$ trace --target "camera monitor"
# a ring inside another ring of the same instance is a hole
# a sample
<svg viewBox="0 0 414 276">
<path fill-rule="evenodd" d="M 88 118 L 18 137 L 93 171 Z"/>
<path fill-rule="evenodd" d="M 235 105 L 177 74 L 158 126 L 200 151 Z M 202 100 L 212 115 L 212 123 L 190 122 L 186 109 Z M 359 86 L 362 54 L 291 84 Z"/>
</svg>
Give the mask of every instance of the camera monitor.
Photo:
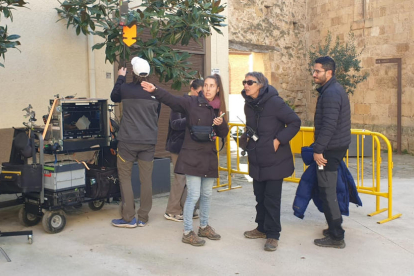
<svg viewBox="0 0 414 276">
<path fill-rule="evenodd" d="M 51 135 L 50 144 L 59 143 L 59 151 L 78 151 L 87 150 L 96 147 L 108 146 L 110 137 L 109 128 L 109 115 L 107 99 L 57 99 L 53 110 L 51 122 Z M 53 100 L 51 100 L 51 106 L 53 106 Z"/>
</svg>

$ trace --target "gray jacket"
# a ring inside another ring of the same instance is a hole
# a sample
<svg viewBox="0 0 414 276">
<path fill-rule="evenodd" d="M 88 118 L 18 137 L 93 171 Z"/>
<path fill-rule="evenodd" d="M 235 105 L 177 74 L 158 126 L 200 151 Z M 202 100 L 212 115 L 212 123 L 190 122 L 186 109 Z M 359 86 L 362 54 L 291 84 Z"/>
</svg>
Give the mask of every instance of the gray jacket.
<svg viewBox="0 0 414 276">
<path fill-rule="evenodd" d="M 125 83 L 126 79 L 124 76 L 119 76 L 111 94 L 111 100 L 114 102 L 122 102 L 123 106 L 122 118 L 119 133 L 117 137 L 117 140 L 128 143 L 151 144 L 157 144 L 158 122 L 159 114 L 161 106 L 160 102 L 152 95 L 144 90 L 140 84 L 132 83 Z"/>
</svg>

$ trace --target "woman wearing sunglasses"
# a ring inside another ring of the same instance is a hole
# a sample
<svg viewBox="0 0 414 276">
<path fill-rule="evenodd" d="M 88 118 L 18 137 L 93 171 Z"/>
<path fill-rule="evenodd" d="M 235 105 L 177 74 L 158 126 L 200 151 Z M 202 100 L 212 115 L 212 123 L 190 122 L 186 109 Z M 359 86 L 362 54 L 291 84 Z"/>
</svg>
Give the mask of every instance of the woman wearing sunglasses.
<svg viewBox="0 0 414 276">
<path fill-rule="evenodd" d="M 204 80 L 203 91 L 196 96 L 189 96 L 177 97 L 160 88 L 148 82 L 142 82 L 143 89 L 151 93 L 161 102 L 169 106 L 173 110 L 177 112 L 184 113 L 186 118 L 186 127 L 184 140 L 175 168 L 174 173 L 186 174 L 187 198 L 184 207 L 183 217 L 184 223 L 184 232 L 182 238 L 182 242 L 190 244 L 194 246 L 201 246 L 205 244 L 205 240 L 199 237 L 205 237 L 212 240 L 219 240 L 221 237 L 208 223 L 212 192 L 214 179 L 218 177 L 218 160 L 215 140 L 216 136 L 223 138 L 227 136 L 229 130 L 227 124 L 224 120 L 222 115 L 226 114 L 226 106 L 222 84 L 220 76 L 216 74 L 208 77 Z M 197 235 L 193 230 L 193 214 L 196 202 L 200 197 L 200 227 Z"/>
<path fill-rule="evenodd" d="M 243 148 L 248 152 L 249 168 L 249 174 L 253 179 L 253 188 L 257 203 L 256 208 L 256 218 L 257 228 L 245 232 L 244 236 L 251 239 L 262 238 L 267 238 L 264 248 L 267 251 L 276 251 L 281 230 L 280 213 L 283 178 L 290 176 L 294 170 L 293 158 L 289 142 L 300 129 L 301 121 L 294 111 L 290 108 L 280 96 L 275 88 L 269 84 L 267 79 L 261 72 L 248 72 L 243 83 L 244 88 L 241 95 L 245 98 L 246 131 L 241 142 Z"/>
</svg>

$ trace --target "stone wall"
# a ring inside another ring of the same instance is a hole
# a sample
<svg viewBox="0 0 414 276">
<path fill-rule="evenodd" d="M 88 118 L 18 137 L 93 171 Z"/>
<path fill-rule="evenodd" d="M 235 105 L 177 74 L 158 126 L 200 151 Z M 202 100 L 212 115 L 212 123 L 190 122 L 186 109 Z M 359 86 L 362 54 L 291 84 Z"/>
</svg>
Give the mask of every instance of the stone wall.
<svg viewBox="0 0 414 276">
<path fill-rule="evenodd" d="M 233 0 L 229 2 L 229 46 L 231 50 L 260 53 L 263 53 L 264 66 L 265 75 L 269 76 L 270 83 L 275 86 L 283 98 L 290 101 L 296 105 L 296 111 L 304 120 L 306 115 L 305 110 L 305 97 L 306 93 L 310 88 L 310 78 L 307 69 L 306 52 L 307 54 L 306 35 L 306 0 L 289 1 L 273 0 Z"/>
<path fill-rule="evenodd" d="M 316 0 L 307 0 L 307 11 L 308 23 L 307 28 L 309 45 L 316 45 L 320 41 L 324 41 L 329 30 L 334 37 L 338 36 L 342 42 L 347 39 L 347 34 L 351 31 L 355 34 L 358 51 L 362 51 L 361 56 L 363 70 L 370 73 L 368 80 L 358 86 L 353 96 L 350 96 L 352 111 L 352 122 L 354 128 L 364 128 L 369 130 L 381 132 L 389 138 L 394 148 L 396 148 L 397 100 L 397 66 L 393 64 L 377 64 L 376 59 L 397 58 L 402 58 L 402 124 L 403 128 L 402 143 L 402 149 L 414 153 L 414 98 L 414 0 L 344 0 L 340 1 Z M 306 98 L 307 106 L 307 118 L 312 121 L 316 99 L 313 92 L 309 91 Z"/>
</svg>

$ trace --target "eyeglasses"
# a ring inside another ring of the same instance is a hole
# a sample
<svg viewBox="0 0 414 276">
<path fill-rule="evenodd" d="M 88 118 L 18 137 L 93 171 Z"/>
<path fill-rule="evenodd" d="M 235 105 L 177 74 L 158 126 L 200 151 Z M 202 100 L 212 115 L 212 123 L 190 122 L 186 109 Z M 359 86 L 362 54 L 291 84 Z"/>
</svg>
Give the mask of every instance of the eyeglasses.
<svg viewBox="0 0 414 276">
<path fill-rule="evenodd" d="M 243 86 L 246 84 L 250 86 L 254 84 L 252 83 L 259 83 L 257 81 L 249 80 L 246 81 L 245 79 L 244 81 L 242 81 Z"/>
<path fill-rule="evenodd" d="M 322 73 L 327 71 L 313 70 L 312 73 L 313 75 L 316 71 L 317 74 Z"/>
</svg>

